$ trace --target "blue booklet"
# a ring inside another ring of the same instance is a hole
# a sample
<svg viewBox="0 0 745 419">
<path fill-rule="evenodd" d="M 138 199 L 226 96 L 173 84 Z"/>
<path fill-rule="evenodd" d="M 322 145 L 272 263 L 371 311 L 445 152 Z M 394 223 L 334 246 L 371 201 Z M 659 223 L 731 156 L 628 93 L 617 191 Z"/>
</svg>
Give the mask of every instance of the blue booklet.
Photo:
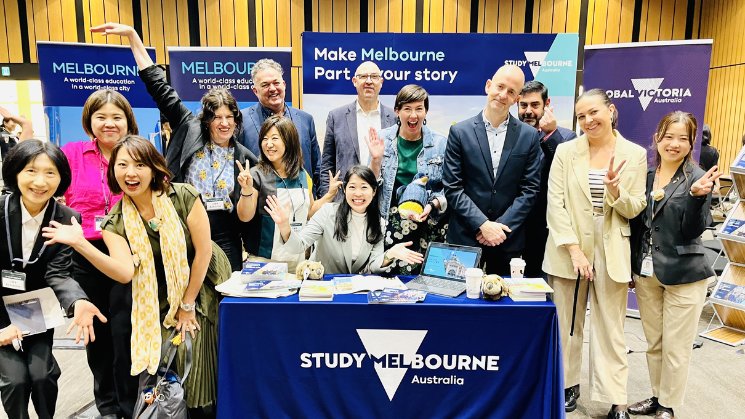
<svg viewBox="0 0 745 419">
<path fill-rule="evenodd" d="M 410 289 L 404 290 L 392 288 L 386 288 L 382 290 L 373 290 L 368 293 L 368 304 L 403 303 L 414 303 L 424 301 L 427 293 L 424 291 Z"/>
<path fill-rule="evenodd" d="M 7 304 L 5 306 L 11 323 L 17 327 L 26 335 L 27 331 L 29 335 L 39 334 L 47 331 L 46 325 L 39 297 L 26 300 Z"/>
</svg>

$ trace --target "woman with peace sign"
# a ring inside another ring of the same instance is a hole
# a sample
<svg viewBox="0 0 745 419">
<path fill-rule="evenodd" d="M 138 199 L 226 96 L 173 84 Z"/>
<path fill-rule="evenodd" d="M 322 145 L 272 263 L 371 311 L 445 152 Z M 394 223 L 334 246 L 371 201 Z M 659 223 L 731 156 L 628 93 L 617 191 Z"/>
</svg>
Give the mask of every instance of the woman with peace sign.
<svg viewBox="0 0 745 419">
<path fill-rule="evenodd" d="M 233 162 L 257 161 L 256 156 L 234 139 L 241 129 L 242 116 L 236 100 L 227 89 L 210 89 L 201 99 L 201 111 L 196 116 L 183 104 L 176 91 L 168 84 L 164 71 L 152 61 L 136 31 L 132 27 L 117 23 L 107 23 L 91 28 L 91 32 L 107 35 L 116 35 L 128 38 L 136 62 L 140 71 L 140 77 L 161 112 L 167 119 L 172 129 L 172 135 L 166 154 L 168 168 L 173 175 L 171 182 L 190 183 L 197 189 L 208 213 L 212 239 L 227 255 L 234 271 L 242 269 L 242 252 L 239 219 L 236 208 L 240 199 L 240 189 L 236 187 L 239 172 Z"/>
<path fill-rule="evenodd" d="M 715 274 L 707 261 L 700 236 L 711 222 L 710 207 L 712 187 L 721 174 L 716 165 L 706 172 L 690 159 L 697 130 L 697 121 L 691 113 L 676 111 L 666 115 L 659 123 L 654 138 L 656 153 L 656 165 L 647 172 L 647 209 L 632 221 L 632 265 L 641 320 L 648 345 L 646 354 L 652 388 L 652 397 L 631 405 L 628 410 L 633 414 L 655 414 L 656 418 L 674 418 L 673 407 L 681 407 L 684 396 L 693 341 L 706 294 L 708 279 Z"/>
<path fill-rule="evenodd" d="M 559 318 L 565 379 L 565 409 L 569 412 L 576 408 L 579 390 L 585 311 L 589 294 L 592 315 L 590 327 L 590 383 L 591 399 L 612 404 L 609 419 L 628 418 L 626 389 L 628 368 L 623 330 L 628 288 L 631 277 L 630 260 L 629 221 L 645 209 L 644 185 L 646 169 L 646 150 L 623 138 L 615 128 L 618 119 L 615 107 L 602 89 L 592 89 L 582 94 L 576 101 L 575 108 L 578 123 L 584 134 L 575 140 L 558 145 L 550 171 L 548 191 L 547 223 L 549 231 L 543 267 L 555 291 L 554 298 Z"/>
</svg>

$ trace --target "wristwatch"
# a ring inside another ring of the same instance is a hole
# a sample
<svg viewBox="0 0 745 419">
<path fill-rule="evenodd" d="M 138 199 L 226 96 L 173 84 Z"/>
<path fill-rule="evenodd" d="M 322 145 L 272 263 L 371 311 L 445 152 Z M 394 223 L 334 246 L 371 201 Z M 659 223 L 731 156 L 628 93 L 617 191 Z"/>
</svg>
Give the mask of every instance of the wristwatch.
<svg viewBox="0 0 745 419">
<path fill-rule="evenodd" d="M 195 310 L 196 306 L 196 303 L 192 303 L 190 304 L 182 302 L 180 305 L 180 308 L 185 311 L 187 312 L 191 312 Z"/>
</svg>

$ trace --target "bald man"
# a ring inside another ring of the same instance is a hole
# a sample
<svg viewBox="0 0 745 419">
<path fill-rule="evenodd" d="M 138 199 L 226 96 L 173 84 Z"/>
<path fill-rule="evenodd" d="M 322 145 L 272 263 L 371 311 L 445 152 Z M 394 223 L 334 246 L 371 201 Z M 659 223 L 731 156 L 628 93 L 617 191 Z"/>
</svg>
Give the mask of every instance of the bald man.
<svg viewBox="0 0 745 419">
<path fill-rule="evenodd" d="M 509 113 L 510 107 L 518 102 L 524 82 L 524 73 L 519 67 L 506 65 L 498 69 L 491 79 L 486 81 L 485 88 L 487 99 L 484 109 L 476 116 L 453 125 L 450 130 L 445 155 L 443 181 L 450 214 L 450 221 L 447 237 L 449 243 L 483 247 L 482 259 L 487 273 L 510 275 L 509 264 L 511 258 L 520 256 L 526 245 L 524 227 L 525 221 L 533 206 L 540 187 L 540 133 L 532 127 L 520 121 Z"/>
<path fill-rule="evenodd" d="M 370 155 L 367 144 L 367 138 L 370 126 L 378 130 L 394 125 L 396 121 L 396 115 L 392 109 L 380 103 L 378 97 L 383 84 L 382 72 L 375 63 L 368 61 L 362 63 L 356 70 L 352 82 L 357 92 L 357 98 L 353 103 L 331 110 L 327 118 L 320 173 L 321 184 L 319 189 L 320 197 L 327 192 L 329 183 L 329 170 L 333 173 L 341 172 L 340 179 L 343 179 L 347 171 L 356 164 L 370 164 Z M 341 193 L 336 196 L 341 198 Z"/>
</svg>

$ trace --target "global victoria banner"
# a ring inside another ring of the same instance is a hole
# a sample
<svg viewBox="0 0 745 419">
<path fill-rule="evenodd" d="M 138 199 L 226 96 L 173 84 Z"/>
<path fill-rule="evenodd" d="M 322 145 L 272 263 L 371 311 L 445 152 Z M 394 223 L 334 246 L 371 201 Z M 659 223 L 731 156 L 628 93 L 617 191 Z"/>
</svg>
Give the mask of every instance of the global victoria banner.
<svg viewBox="0 0 745 419">
<path fill-rule="evenodd" d="M 97 90 L 105 88 L 119 92 L 128 100 L 133 109 L 141 136 L 153 140 L 160 131 L 159 124 L 159 111 L 139 77 L 138 69 L 129 46 L 101 45 L 67 43 L 37 42 L 40 81 L 42 89 L 44 108 L 49 124 L 49 140 L 61 146 L 69 142 L 80 141 L 89 137 L 83 129 L 81 121 L 82 108 L 89 95 Z M 147 48 L 148 54 L 155 60 L 155 49 Z M 160 144 L 156 143 L 156 147 L 160 148 Z"/>
<path fill-rule="evenodd" d="M 663 116 L 671 111 L 680 110 L 692 113 L 698 121 L 697 139 L 700 139 L 704 118 L 712 44 L 712 40 L 689 40 L 658 42 L 585 46 L 584 90 L 599 88 L 605 91 L 617 108 L 619 115 L 618 130 L 626 138 L 633 141 L 649 150 L 650 161 L 655 157 L 651 145 L 656 126 Z M 693 156 L 697 160 L 700 150 L 700 140 L 694 144 Z"/>
<path fill-rule="evenodd" d="M 428 127 L 446 136 L 453 123 L 472 117 L 482 110 L 485 104 L 485 84 L 499 67 L 505 64 L 516 64 L 524 71 L 526 80 L 538 79 L 547 86 L 559 125 L 571 128 L 572 124 L 577 58 L 578 34 L 461 34 L 327 33 L 305 32 L 303 36 L 303 109 L 314 117 L 319 138 L 323 138 L 326 118 L 330 110 L 355 101 L 356 92 L 351 80 L 357 67 L 363 62 L 373 61 L 381 68 L 384 81 L 380 95 L 382 104 L 393 107 L 395 95 L 406 84 L 418 84 L 428 90 L 430 103 L 427 119 Z"/>
</svg>

